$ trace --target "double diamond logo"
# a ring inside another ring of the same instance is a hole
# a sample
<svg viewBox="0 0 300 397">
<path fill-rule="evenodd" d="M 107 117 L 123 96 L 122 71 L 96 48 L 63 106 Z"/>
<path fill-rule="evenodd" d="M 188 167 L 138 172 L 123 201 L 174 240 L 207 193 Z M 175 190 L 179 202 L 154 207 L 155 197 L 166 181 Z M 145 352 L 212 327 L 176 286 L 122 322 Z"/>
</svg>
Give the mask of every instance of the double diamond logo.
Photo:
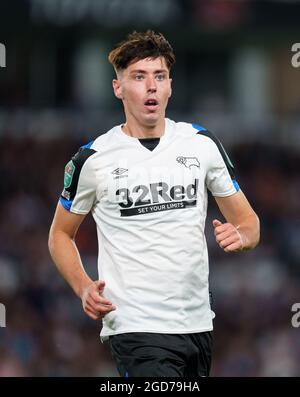
<svg viewBox="0 0 300 397">
<path fill-rule="evenodd" d="M 127 170 L 128 172 L 128 169 L 122 168 L 119 168 L 115 169 L 113 172 L 112 170 L 112 174 L 116 175 L 118 176 L 124 174 Z"/>
<path fill-rule="evenodd" d="M 111 172 L 113 175 L 115 175 L 114 179 L 117 178 L 126 177 L 129 175 L 124 175 L 128 170 L 129 169 L 122 168 L 118 168 Z"/>
</svg>

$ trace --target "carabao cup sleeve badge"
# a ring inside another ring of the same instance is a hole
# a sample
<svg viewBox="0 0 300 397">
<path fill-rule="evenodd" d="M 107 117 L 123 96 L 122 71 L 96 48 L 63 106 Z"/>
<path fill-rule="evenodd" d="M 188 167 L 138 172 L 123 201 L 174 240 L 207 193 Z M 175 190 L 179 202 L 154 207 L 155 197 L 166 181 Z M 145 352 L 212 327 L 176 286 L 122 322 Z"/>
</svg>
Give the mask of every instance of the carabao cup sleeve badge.
<svg viewBox="0 0 300 397">
<path fill-rule="evenodd" d="M 75 170 L 75 166 L 72 160 L 66 165 L 65 169 L 64 178 L 64 185 L 65 189 L 69 188 L 71 186 L 73 175 Z"/>
</svg>

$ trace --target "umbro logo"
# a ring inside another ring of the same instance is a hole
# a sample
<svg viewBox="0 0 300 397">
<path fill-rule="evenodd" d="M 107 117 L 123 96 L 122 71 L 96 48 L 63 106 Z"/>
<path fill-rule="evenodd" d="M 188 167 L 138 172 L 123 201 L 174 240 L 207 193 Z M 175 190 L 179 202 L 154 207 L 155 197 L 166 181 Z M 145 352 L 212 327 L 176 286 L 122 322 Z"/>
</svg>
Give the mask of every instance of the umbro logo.
<svg viewBox="0 0 300 397">
<path fill-rule="evenodd" d="M 191 169 L 192 166 L 196 166 L 196 167 L 200 168 L 200 164 L 199 160 L 195 157 L 188 157 L 180 156 L 176 158 L 176 161 L 181 164 L 182 164 L 187 168 Z"/>
<path fill-rule="evenodd" d="M 124 177 L 128 177 L 128 175 L 122 175 L 125 174 L 128 170 L 129 169 L 122 168 L 118 168 L 116 169 L 115 170 L 111 172 L 111 173 L 116 176 L 115 177 L 114 179 Z"/>
<path fill-rule="evenodd" d="M 127 171 L 128 171 L 128 169 L 122 168 L 119 168 L 115 169 L 113 172 L 112 170 L 112 174 L 120 176 L 118 175 L 121 175 Z"/>
</svg>

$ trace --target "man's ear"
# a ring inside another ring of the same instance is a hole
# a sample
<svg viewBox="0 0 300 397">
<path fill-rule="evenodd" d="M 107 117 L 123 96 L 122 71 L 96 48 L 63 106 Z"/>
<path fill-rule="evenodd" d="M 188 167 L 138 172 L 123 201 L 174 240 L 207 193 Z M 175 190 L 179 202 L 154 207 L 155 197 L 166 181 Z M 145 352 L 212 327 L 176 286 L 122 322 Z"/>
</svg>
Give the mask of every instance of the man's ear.
<svg viewBox="0 0 300 397">
<path fill-rule="evenodd" d="M 171 97 L 172 93 L 172 79 L 168 79 L 170 80 L 170 91 L 168 97 L 169 99 Z"/>
<path fill-rule="evenodd" d="M 123 99 L 122 92 L 122 88 L 118 79 L 113 79 L 112 83 L 115 96 L 120 99 Z"/>
</svg>

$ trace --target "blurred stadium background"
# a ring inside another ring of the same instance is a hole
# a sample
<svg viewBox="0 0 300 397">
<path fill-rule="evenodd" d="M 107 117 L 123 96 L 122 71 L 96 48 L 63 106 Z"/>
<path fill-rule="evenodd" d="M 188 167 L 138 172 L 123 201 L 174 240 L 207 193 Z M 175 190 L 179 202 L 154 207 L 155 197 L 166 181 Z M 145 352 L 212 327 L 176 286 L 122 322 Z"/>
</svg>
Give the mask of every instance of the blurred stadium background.
<svg viewBox="0 0 300 397">
<path fill-rule="evenodd" d="M 300 330 L 291 326 L 291 304 L 300 301 L 300 174 L 298 168 L 300 160 L 300 68 L 294 68 L 291 63 L 293 43 L 300 42 L 300 5 L 298 1 L 94 0 L 11 0 L 0 2 L 0 42 L 6 46 L 6 68 L 0 67 L 0 302 L 7 306 L 7 328 L 0 328 L 0 376 L 115 376 L 116 372 L 106 345 L 101 343 L 98 337 L 100 326 L 85 316 L 77 299 L 58 273 L 49 256 L 47 246 L 48 230 L 63 183 L 64 165 L 79 147 L 123 120 L 121 104 L 114 98 L 111 87 L 113 72 L 107 61 L 108 51 L 130 31 L 152 29 L 163 32 L 172 44 L 178 58 L 173 73 L 173 95 L 169 106 L 168 117 L 198 123 L 212 130 L 221 140 L 234 161 L 238 180 L 261 219 L 261 244 L 255 251 L 245 254 L 227 255 L 219 249 L 214 240 L 211 220 L 218 212 L 211 199 L 206 230 L 210 255 L 211 288 L 213 292 L 213 307 L 216 312 L 213 376 L 300 376 Z M 96 277 L 97 244 L 94 223 L 87 218 L 78 235 L 78 242 L 86 268 L 92 277 Z"/>
</svg>

